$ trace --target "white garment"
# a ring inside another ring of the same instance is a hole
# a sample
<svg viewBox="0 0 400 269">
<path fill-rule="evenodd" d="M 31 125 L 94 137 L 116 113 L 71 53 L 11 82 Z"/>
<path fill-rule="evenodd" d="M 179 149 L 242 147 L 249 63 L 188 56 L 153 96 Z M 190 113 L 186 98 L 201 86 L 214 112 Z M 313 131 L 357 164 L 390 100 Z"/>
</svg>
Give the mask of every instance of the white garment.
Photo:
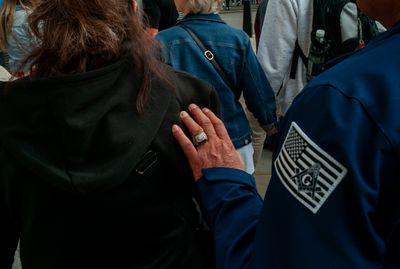
<svg viewBox="0 0 400 269">
<path fill-rule="evenodd" d="M 266 132 L 261 126 L 251 111 L 249 111 L 245 103 L 243 96 L 241 96 L 239 100 L 242 106 L 248 120 L 251 128 L 252 128 L 252 141 L 251 143 L 253 147 L 253 157 L 254 169 L 256 169 L 258 164 L 261 159 L 265 141 L 266 139 Z"/>
<path fill-rule="evenodd" d="M 353 38 L 358 35 L 358 23 L 358 14 L 357 5 L 352 2 L 348 2 L 344 7 L 340 16 L 342 42 L 344 42 L 348 39 Z M 387 29 L 381 24 L 379 22 L 375 21 L 376 24 L 379 32 L 383 32 Z"/>
<path fill-rule="evenodd" d="M 300 47 L 305 55 L 308 56 L 311 42 L 310 36 L 312 29 L 312 20 L 313 0 L 269 0 L 260 38 L 257 56 L 276 95 L 277 103 L 277 116 L 283 116 L 291 104 L 293 100 L 306 84 L 306 68 L 300 58 L 298 62 L 296 73 L 296 79 L 289 79 L 292 58 L 296 40 L 297 38 Z"/>
<path fill-rule="evenodd" d="M 4 67 L 0 65 L 0 81 L 7 81 L 12 80 L 12 76 Z"/>
<path fill-rule="evenodd" d="M 254 151 L 252 143 L 249 143 L 249 144 L 237 149 L 245 165 L 245 171 L 250 174 L 253 174 L 255 171 L 254 163 L 253 158 Z"/>
<path fill-rule="evenodd" d="M 301 59 L 298 60 L 295 79 L 290 79 L 291 64 L 296 40 L 297 39 L 300 47 L 307 58 L 311 44 L 311 37 L 313 14 L 313 0 L 269 0 L 260 38 L 257 56 L 276 95 L 277 107 L 277 115 L 282 116 L 286 113 L 293 100 L 300 92 L 306 84 L 306 68 Z M 341 31 L 343 41 L 358 35 L 357 22 L 357 6 L 353 3 L 347 3 L 340 16 L 340 20 L 342 24 Z"/>
</svg>

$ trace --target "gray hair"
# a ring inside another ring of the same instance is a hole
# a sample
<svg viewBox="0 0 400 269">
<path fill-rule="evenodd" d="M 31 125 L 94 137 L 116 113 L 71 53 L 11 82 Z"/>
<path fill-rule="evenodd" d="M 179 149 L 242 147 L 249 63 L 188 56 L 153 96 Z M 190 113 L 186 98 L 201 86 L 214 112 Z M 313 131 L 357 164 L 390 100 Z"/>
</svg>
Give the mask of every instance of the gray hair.
<svg viewBox="0 0 400 269">
<path fill-rule="evenodd" d="M 195 13 L 193 14 L 200 13 L 206 14 L 211 13 L 217 13 L 221 10 L 222 6 L 222 1 L 224 0 L 186 0 L 185 4 L 189 11 L 189 13 Z"/>
</svg>

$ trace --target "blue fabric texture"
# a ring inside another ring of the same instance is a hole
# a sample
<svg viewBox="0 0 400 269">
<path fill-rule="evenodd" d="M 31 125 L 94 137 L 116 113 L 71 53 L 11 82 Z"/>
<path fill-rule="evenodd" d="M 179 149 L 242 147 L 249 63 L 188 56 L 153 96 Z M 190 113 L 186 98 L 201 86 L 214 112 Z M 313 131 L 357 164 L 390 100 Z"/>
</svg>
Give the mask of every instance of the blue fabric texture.
<svg viewBox="0 0 400 269">
<path fill-rule="evenodd" d="M 162 43 L 164 60 L 175 69 L 185 71 L 207 81 L 214 86 L 220 98 L 222 117 L 229 134 L 236 148 L 240 148 L 250 142 L 251 128 L 239 100 L 240 94 L 243 94 L 247 107 L 254 115 L 264 129 L 268 129 L 276 120 L 275 111 L 275 98 L 269 83 L 253 51 L 248 35 L 244 32 L 227 25 L 217 14 L 188 14 L 176 26 L 159 32 L 156 39 Z M 235 89 L 230 89 L 223 80 L 210 62 L 204 56 L 202 51 L 191 37 L 179 24 L 184 24 L 190 28 L 213 54 L 226 75 L 230 80 Z"/>
<path fill-rule="evenodd" d="M 241 172 L 234 170 L 224 173 L 217 168 L 214 172 L 204 171 L 206 180 L 197 184 L 205 213 L 216 235 L 218 268 L 275 269 L 305 268 L 309 269 L 332 268 L 347 268 L 378 269 L 400 268 L 400 201 L 398 197 L 400 190 L 400 122 L 398 118 L 400 114 L 400 52 L 400 22 L 363 48 L 350 55 L 312 81 L 295 100 L 282 122 L 273 157 L 273 168 L 272 175 L 260 216 L 252 211 L 259 208 L 260 201 L 254 189 Z M 292 151 L 304 146 L 288 144 L 293 126 L 299 129 L 296 139 L 305 142 L 307 150 Z M 310 182 L 311 172 L 302 178 L 302 170 L 310 171 L 309 167 L 318 167 L 313 191 L 301 184 Z M 258 222 L 255 238 L 250 231 L 253 227 Z M 339 181 L 335 171 L 344 175 Z M 319 208 L 312 208 L 313 203 L 318 204 Z M 238 250 L 235 254 L 226 249 Z"/>
<path fill-rule="evenodd" d="M 196 183 L 197 191 L 206 220 L 210 223 L 213 232 L 216 249 L 216 254 L 217 268 L 241 268 L 236 265 L 243 265 L 249 262 L 252 252 L 252 243 L 254 239 L 258 218 L 262 205 L 262 200 L 257 192 L 254 178 L 246 172 L 234 169 L 224 168 L 212 168 L 203 170 L 204 178 Z"/>
<path fill-rule="evenodd" d="M 7 52 L 9 56 L 9 71 L 12 72 L 27 72 L 31 69 L 29 63 L 24 66 L 22 66 L 23 63 L 29 55 L 34 48 L 37 47 L 37 41 L 31 33 L 29 27 L 27 19 L 28 15 L 28 11 L 21 6 L 17 4 L 15 13 L 14 22 L 10 33 L 8 36 Z"/>
</svg>

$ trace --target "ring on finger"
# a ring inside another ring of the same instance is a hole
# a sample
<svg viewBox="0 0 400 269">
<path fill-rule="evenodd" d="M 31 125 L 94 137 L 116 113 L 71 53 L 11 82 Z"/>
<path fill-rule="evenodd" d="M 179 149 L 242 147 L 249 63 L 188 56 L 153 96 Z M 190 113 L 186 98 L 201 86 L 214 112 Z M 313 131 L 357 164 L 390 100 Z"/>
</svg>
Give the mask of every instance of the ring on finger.
<svg viewBox="0 0 400 269">
<path fill-rule="evenodd" d="M 207 134 L 203 131 L 202 131 L 194 135 L 193 136 L 193 143 L 196 147 L 197 146 L 201 145 L 207 142 L 208 140 Z"/>
</svg>

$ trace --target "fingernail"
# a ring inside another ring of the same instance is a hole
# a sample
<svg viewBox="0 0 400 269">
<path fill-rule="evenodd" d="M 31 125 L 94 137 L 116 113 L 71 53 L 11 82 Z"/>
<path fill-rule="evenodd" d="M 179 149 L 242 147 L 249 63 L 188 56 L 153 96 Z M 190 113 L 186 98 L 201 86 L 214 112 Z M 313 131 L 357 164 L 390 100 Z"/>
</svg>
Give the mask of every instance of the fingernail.
<svg viewBox="0 0 400 269">
<path fill-rule="evenodd" d="M 181 111 L 180 113 L 180 117 L 183 118 L 188 116 L 188 113 L 185 111 Z"/>
<path fill-rule="evenodd" d="M 176 132 L 180 129 L 179 128 L 175 123 L 172 127 L 172 131 L 175 132 Z"/>
<path fill-rule="evenodd" d="M 207 113 L 211 111 L 207 108 L 203 108 L 202 111 L 205 113 Z"/>
<path fill-rule="evenodd" d="M 196 106 L 198 105 L 192 104 L 190 104 L 189 107 L 188 107 L 190 111 L 198 107 Z"/>
</svg>

